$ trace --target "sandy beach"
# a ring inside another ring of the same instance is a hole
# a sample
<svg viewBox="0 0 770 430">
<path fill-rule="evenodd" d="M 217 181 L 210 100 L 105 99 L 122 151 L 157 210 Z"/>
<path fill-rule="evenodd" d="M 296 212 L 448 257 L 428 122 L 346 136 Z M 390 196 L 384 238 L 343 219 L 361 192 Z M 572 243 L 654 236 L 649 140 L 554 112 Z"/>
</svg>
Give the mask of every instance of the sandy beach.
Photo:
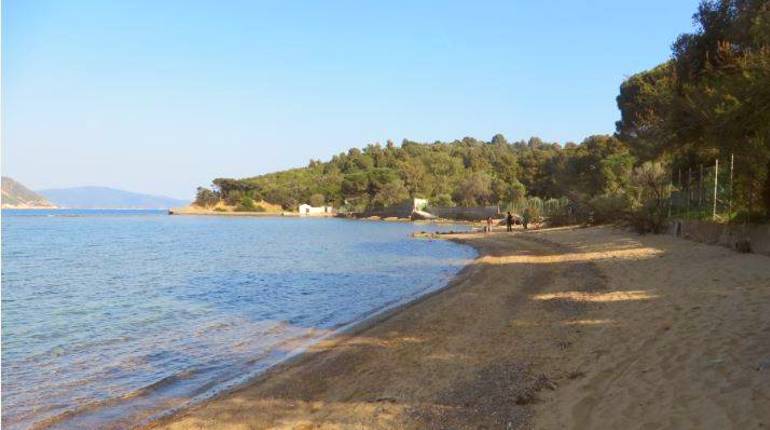
<svg viewBox="0 0 770 430">
<path fill-rule="evenodd" d="M 640 236 L 606 226 L 584 229 L 566 228 L 529 232 L 452 235 L 446 238 L 475 246 L 480 256 L 456 277 L 449 288 L 411 304 L 381 320 L 317 345 L 295 361 L 272 371 L 241 388 L 150 425 L 154 429 L 517 429 L 618 429 L 749 429 L 770 427 L 770 258 L 663 236 Z"/>
</svg>

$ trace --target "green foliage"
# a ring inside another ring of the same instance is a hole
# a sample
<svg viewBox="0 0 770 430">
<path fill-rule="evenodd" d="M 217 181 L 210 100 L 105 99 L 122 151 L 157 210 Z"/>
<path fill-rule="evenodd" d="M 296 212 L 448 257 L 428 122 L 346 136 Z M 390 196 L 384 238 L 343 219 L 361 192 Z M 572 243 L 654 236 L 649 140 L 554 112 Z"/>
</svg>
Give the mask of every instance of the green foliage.
<svg viewBox="0 0 770 430">
<path fill-rule="evenodd" d="M 451 196 L 447 194 L 440 194 L 430 199 L 430 205 L 437 207 L 451 207 L 455 206 L 454 202 Z"/>
<path fill-rule="evenodd" d="M 325 196 L 323 194 L 319 193 L 314 193 L 316 194 L 311 195 L 309 201 L 311 206 L 317 207 L 324 206 L 326 202 Z"/>
<path fill-rule="evenodd" d="M 262 206 L 257 206 L 253 199 L 247 195 L 243 195 L 234 210 L 241 212 L 261 212 L 265 210 Z M 259 207 L 262 210 L 258 210 Z"/>
<path fill-rule="evenodd" d="M 741 211 L 754 212 L 754 204 L 760 203 L 770 211 L 770 200 L 756 199 L 757 194 L 769 195 L 770 182 L 761 182 L 767 177 L 770 160 L 770 44 L 770 3 L 766 0 L 721 0 L 717 1 L 702 1 L 695 16 L 696 31 L 679 37 L 673 45 L 673 59 L 652 69 L 632 76 L 622 84 L 617 101 L 622 120 L 617 123 L 618 136 L 630 145 L 632 152 L 642 161 L 661 159 L 673 160 L 677 168 L 697 168 L 700 163 L 713 164 L 714 159 L 725 161 L 735 156 L 735 185 L 733 207 Z"/>
<path fill-rule="evenodd" d="M 631 203 L 630 222 L 640 233 L 652 232 L 659 233 L 664 232 L 667 222 L 668 203 L 671 192 L 671 181 L 664 164 L 656 162 L 646 162 L 635 168 L 631 177 L 630 190 Z"/>
<path fill-rule="evenodd" d="M 694 17 L 697 27 L 694 33 L 681 35 L 673 45 L 672 59 L 649 70 L 635 74 L 622 83 L 616 100 L 621 114 L 614 136 L 590 136 L 581 143 L 548 143 L 537 137 L 511 142 L 498 133 L 489 142 L 467 137 L 449 142 L 420 143 L 405 139 L 399 147 L 388 140 L 387 145 L 372 144 L 335 155 L 328 161 L 311 160 L 307 166 L 244 179 L 215 178 L 212 190 L 199 188 L 195 203 L 209 208 L 221 199 L 239 207 L 251 207 L 246 199 L 263 200 L 292 211 L 300 201 L 319 206 L 327 202 L 354 212 L 397 204 L 410 197 L 427 198 L 433 206 L 469 206 L 497 204 L 534 220 L 541 217 L 557 222 L 586 221 L 591 215 L 596 223 L 627 219 L 641 231 L 660 231 L 668 213 L 671 171 L 697 169 L 701 164 L 712 165 L 717 157 L 722 165 L 735 154 L 735 186 L 729 190 L 733 213 L 755 214 L 763 207 L 770 217 L 770 41 L 770 3 L 766 0 L 703 1 Z"/>
<path fill-rule="evenodd" d="M 614 222 L 625 219 L 631 206 L 631 203 L 627 194 L 623 192 L 616 192 L 612 193 L 606 193 L 594 196 L 587 203 L 590 210 L 588 218 L 581 221 L 589 221 L 600 224 L 605 223 Z"/>
<path fill-rule="evenodd" d="M 648 160 L 656 158 L 662 154 L 668 145 L 672 144 L 673 131 L 667 122 L 673 105 L 675 87 L 674 62 L 669 61 L 650 70 L 633 75 L 621 84 L 620 92 L 616 100 L 621 113 L 621 120 L 615 124 L 620 138 L 629 143 L 631 149 L 638 158 Z"/>
<path fill-rule="evenodd" d="M 577 223 L 577 217 L 573 210 L 573 206 L 570 201 L 565 197 L 557 199 L 549 199 L 543 202 L 543 213 L 545 218 L 550 226 L 559 226 Z"/>
<path fill-rule="evenodd" d="M 454 201 L 463 206 L 469 207 L 473 206 L 489 204 L 493 197 L 491 186 L 491 179 L 489 175 L 483 172 L 478 172 L 470 175 L 462 179 L 458 185 L 453 196 Z"/>
<path fill-rule="evenodd" d="M 384 147 L 376 144 L 338 154 L 326 162 L 314 160 L 304 167 L 243 179 L 216 178 L 213 184 L 218 196 L 230 204 L 238 205 L 244 197 L 258 198 L 294 211 L 299 202 L 310 202 L 314 205 L 322 200 L 351 211 L 362 211 L 368 208 L 380 208 L 400 203 L 410 197 L 426 198 L 435 206 L 507 205 L 526 201 L 526 194 L 546 198 L 557 198 L 571 194 L 592 195 L 623 187 L 628 178 L 634 160 L 626 144 L 611 136 L 592 136 L 581 144 L 562 148 L 558 143 L 549 143 L 537 138 L 510 143 L 501 135 L 495 135 L 489 143 L 468 137 L 450 142 L 421 143 L 404 140 L 399 148 L 391 142 Z"/>
<path fill-rule="evenodd" d="M 386 207 L 403 202 L 405 200 L 410 196 L 407 189 L 403 184 L 401 180 L 396 180 L 392 182 L 388 182 L 381 186 L 372 199 L 372 204 L 377 207 Z"/>
<path fill-rule="evenodd" d="M 198 187 L 194 203 L 198 206 L 206 208 L 215 205 L 220 199 L 219 193 L 213 191 L 207 188 L 203 187 Z"/>
<path fill-rule="evenodd" d="M 544 203 L 542 199 L 538 197 L 533 197 L 528 200 L 527 208 L 532 222 L 541 222 L 543 217 L 544 209 Z"/>
<path fill-rule="evenodd" d="M 224 199 L 225 203 L 232 206 L 235 206 L 241 203 L 246 196 L 242 190 L 238 189 L 231 189 Z"/>
</svg>

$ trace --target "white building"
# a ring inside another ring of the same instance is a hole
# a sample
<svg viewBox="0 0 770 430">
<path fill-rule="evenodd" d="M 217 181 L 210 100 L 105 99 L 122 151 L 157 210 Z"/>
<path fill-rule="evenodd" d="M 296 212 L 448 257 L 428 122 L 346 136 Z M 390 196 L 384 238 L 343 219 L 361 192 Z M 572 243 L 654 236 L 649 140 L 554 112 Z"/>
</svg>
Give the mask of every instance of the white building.
<svg viewBox="0 0 770 430">
<path fill-rule="evenodd" d="M 318 216 L 329 215 L 333 214 L 333 206 L 328 206 L 314 207 L 308 204 L 300 204 L 299 207 L 299 212 L 300 216 Z"/>
</svg>

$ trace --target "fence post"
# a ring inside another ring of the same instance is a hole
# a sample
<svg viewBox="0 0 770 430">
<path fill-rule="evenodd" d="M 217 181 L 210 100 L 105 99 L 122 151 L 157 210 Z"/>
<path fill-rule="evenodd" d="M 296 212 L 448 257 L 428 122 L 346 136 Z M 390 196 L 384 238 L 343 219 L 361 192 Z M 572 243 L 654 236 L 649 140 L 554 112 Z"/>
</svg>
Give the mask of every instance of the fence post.
<svg viewBox="0 0 770 430">
<path fill-rule="evenodd" d="M 671 220 L 671 200 L 674 196 L 674 173 L 675 172 L 671 171 L 671 179 L 668 183 L 668 220 Z"/>
<path fill-rule="evenodd" d="M 704 166 L 701 162 L 700 167 L 700 171 L 698 185 L 698 210 L 701 211 L 704 209 L 703 201 L 704 199 L 704 182 L 703 177 L 704 171 Z"/>
<path fill-rule="evenodd" d="M 686 218 L 689 219 L 690 213 L 690 204 L 692 193 L 691 194 L 692 172 L 692 168 L 688 167 L 687 189 L 687 197 L 686 214 Z"/>
<path fill-rule="evenodd" d="M 746 224 L 751 224 L 751 216 L 753 209 L 753 194 L 754 176 L 754 172 L 751 170 L 749 178 L 749 183 L 748 210 L 746 220 Z"/>
<path fill-rule="evenodd" d="M 730 222 L 732 218 L 732 206 L 734 194 L 733 193 L 733 182 L 734 160 L 734 155 L 735 154 L 731 153 L 730 164 L 730 171 L 729 182 L 730 192 L 729 196 L 728 215 L 728 222 Z"/>
<path fill-rule="evenodd" d="M 719 166 L 718 161 L 718 157 L 715 161 L 715 168 L 714 189 L 713 209 L 712 212 L 712 220 L 716 220 L 717 197 L 718 177 L 718 168 Z"/>
<path fill-rule="evenodd" d="M 681 211 L 679 209 L 681 209 L 681 196 L 683 195 L 682 178 L 682 172 L 680 167 L 678 170 L 678 184 L 679 190 L 678 197 L 678 203 L 679 207 L 678 208 L 677 212 L 679 215 Z"/>
</svg>

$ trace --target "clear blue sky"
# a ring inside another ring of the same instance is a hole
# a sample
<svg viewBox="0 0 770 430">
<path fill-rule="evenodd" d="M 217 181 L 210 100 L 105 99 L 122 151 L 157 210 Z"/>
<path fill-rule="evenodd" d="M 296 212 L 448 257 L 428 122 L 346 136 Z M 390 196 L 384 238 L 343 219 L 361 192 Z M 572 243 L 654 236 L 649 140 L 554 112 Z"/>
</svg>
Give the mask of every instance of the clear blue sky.
<svg viewBox="0 0 770 430">
<path fill-rule="evenodd" d="M 421 141 L 448 140 L 470 136 L 487 139 L 499 131 L 511 141 L 536 135 L 550 141 L 579 141 L 590 134 L 611 133 L 619 115 L 614 101 L 623 78 L 667 60 L 671 44 L 679 33 L 690 31 L 698 0 L 437 2 L 421 1 L 160 1 L 6 0 L 2 1 L 3 172 L 34 188 L 98 185 L 191 198 L 197 185 L 207 185 L 214 176 L 243 177 L 306 164 L 310 158 L 324 160 L 351 147 L 406 138 Z"/>
</svg>

